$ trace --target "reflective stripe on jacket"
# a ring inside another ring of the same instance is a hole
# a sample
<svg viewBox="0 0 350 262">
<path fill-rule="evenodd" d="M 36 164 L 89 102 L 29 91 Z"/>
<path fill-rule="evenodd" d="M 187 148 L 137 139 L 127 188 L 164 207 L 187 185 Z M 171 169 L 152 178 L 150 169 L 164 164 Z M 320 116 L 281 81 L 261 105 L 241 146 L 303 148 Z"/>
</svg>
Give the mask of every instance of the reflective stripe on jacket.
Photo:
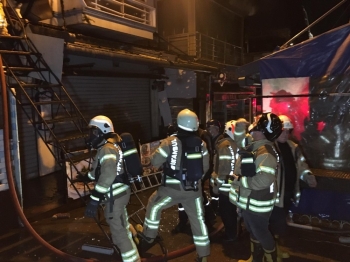
<svg viewBox="0 0 350 262">
<path fill-rule="evenodd" d="M 240 159 L 236 162 L 235 174 L 241 176 L 241 179 L 233 181 L 231 185 L 229 197 L 231 202 L 243 209 L 258 214 L 269 215 L 273 208 L 275 202 L 276 190 L 276 172 L 278 164 L 278 155 L 273 145 L 273 143 L 265 139 L 253 142 L 250 147 L 255 155 L 255 169 L 256 173 L 255 176 L 250 177 L 242 176 Z"/>
<path fill-rule="evenodd" d="M 182 147 L 180 139 L 173 135 L 162 140 L 162 141 L 158 148 L 154 152 L 151 156 L 151 162 L 153 166 L 157 168 L 163 165 L 167 160 L 171 170 L 180 170 L 181 161 L 182 153 Z M 209 154 L 204 141 L 202 141 L 202 148 L 203 166 L 203 170 L 204 174 L 208 171 L 209 167 Z M 196 157 L 195 153 L 193 156 L 187 155 L 188 158 L 192 157 Z"/>
<path fill-rule="evenodd" d="M 214 171 L 216 175 L 212 178 L 211 182 L 218 188 L 219 192 L 228 196 L 230 191 L 231 183 L 232 182 L 229 178 L 229 176 L 232 176 L 235 168 L 235 164 L 237 159 L 237 154 L 238 148 L 236 142 L 229 137 L 225 137 L 217 143 L 216 148 L 216 154 L 214 157 Z"/>
<path fill-rule="evenodd" d="M 290 140 L 286 140 L 291 149 L 294 160 L 293 158 L 296 168 L 297 172 L 296 177 L 296 182 L 294 190 L 294 202 L 296 206 L 299 204 L 301 194 L 300 189 L 300 185 L 299 181 L 300 179 L 305 181 L 305 176 L 309 174 L 309 173 L 313 174 L 312 173 L 306 161 L 305 157 L 304 157 L 300 148 L 297 144 Z M 283 183 L 278 189 L 276 201 L 275 205 L 279 207 L 283 207 L 284 203 L 283 198 L 284 200 L 285 188 L 285 184 Z M 277 185 L 281 185 L 281 168 L 278 169 L 277 181 Z M 278 145 L 276 142 L 275 145 L 278 149 Z M 285 181 L 285 179 L 282 180 Z"/>
<path fill-rule="evenodd" d="M 124 173 L 123 160 L 123 155 L 122 151 L 118 145 L 114 143 L 106 142 L 103 146 L 98 149 L 94 160 L 92 164 L 92 170 L 88 177 L 92 178 L 96 178 L 93 174 L 97 168 L 99 161 L 100 163 L 100 175 L 95 185 L 94 190 L 97 193 L 90 196 L 93 199 L 98 201 L 101 200 L 98 196 L 104 195 L 107 199 L 111 197 L 111 189 L 112 191 L 112 197 L 115 197 L 119 194 L 127 190 L 129 186 L 123 183 L 115 183 L 115 179 L 120 176 Z"/>
</svg>

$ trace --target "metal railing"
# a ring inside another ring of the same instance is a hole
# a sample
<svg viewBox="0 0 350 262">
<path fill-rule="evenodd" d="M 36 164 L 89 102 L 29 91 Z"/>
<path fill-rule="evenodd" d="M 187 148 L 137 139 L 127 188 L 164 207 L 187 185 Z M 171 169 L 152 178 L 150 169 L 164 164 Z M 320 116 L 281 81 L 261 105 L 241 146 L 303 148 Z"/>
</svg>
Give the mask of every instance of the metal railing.
<svg viewBox="0 0 350 262">
<path fill-rule="evenodd" d="M 165 37 L 168 43 L 169 43 L 188 55 L 200 59 L 227 65 L 241 65 L 242 61 L 243 53 L 242 47 L 234 45 L 201 33 L 197 32 L 194 34 L 190 34 L 186 33 Z M 169 45 L 167 50 L 177 51 L 175 48 Z"/>
<path fill-rule="evenodd" d="M 155 15 L 156 11 L 154 7 L 149 5 L 143 0 L 84 0 L 87 6 L 107 13 L 112 15 L 126 19 L 131 21 L 155 27 L 156 26 Z"/>
</svg>

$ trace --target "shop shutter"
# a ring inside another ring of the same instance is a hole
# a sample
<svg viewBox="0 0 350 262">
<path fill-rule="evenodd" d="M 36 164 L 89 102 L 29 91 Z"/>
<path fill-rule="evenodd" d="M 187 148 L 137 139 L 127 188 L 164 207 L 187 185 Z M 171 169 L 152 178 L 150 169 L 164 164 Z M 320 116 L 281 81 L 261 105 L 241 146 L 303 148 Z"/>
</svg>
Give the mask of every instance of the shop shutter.
<svg viewBox="0 0 350 262">
<path fill-rule="evenodd" d="M 63 78 L 63 83 L 71 97 L 88 122 L 93 117 L 100 114 L 108 116 L 114 124 L 114 128 L 117 133 L 128 132 L 134 136 L 135 141 L 147 142 L 151 140 L 151 116 L 150 93 L 150 80 L 137 78 L 110 78 L 106 77 L 71 76 Z"/>
</svg>

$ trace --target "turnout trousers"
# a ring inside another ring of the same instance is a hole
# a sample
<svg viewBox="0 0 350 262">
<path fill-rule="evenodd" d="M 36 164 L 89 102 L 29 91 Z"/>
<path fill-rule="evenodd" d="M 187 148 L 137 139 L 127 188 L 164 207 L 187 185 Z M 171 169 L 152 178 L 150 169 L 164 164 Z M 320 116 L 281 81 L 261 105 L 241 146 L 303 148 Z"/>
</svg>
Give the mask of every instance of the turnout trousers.
<svg viewBox="0 0 350 262">
<path fill-rule="evenodd" d="M 138 253 L 137 248 L 132 238 L 132 234 L 129 229 L 128 215 L 127 212 L 126 207 L 129 201 L 131 192 L 130 188 L 113 197 L 115 198 L 113 204 L 112 208 L 112 212 L 110 212 L 111 208 L 111 201 L 107 200 L 105 204 L 104 214 L 106 221 L 109 225 L 112 237 L 113 242 L 120 250 L 123 261 L 128 261 L 137 262 L 141 261 Z"/>
<path fill-rule="evenodd" d="M 270 231 L 269 230 L 269 216 L 268 214 L 262 215 L 258 215 L 251 212 L 245 211 L 247 210 L 242 210 L 242 218 L 243 216 L 245 226 L 247 230 L 250 234 L 250 236 L 252 240 L 260 242 L 261 246 L 266 250 L 274 250 L 275 248 L 275 242 L 273 237 Z"/>
<path fill-rule="evenodd" d="M 162 211 L 163 210 L 179 203 L 181 203 L 186 211 L 191 227 L 193 238 L 197 253 L 199 257 L 205 257 L 210 255 L 210 243 L 207 228 L 204 221 L 204 214 L 202 192 L 201 183 L 198 183 L 199 186 L 197 191 L 185 191 L 182 186 L 180 181 L 172 178 L 167 177 L 165 184 L 160 186 L 157 191 L 154 192 L 149 199 L 147 207 L 145 221 L 143 227 L 143 232 L 146 237 L 153 238 L 157 236 L 160 223 L 160 219 Z"/>
</svg>

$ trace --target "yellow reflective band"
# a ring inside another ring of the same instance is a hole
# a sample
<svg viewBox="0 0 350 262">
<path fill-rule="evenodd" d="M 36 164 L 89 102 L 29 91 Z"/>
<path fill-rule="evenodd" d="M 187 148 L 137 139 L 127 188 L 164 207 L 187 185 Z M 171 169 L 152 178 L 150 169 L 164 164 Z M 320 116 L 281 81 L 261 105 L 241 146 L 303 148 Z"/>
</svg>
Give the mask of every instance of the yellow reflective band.
<svg viewBox="0 0 350 262">
<path fill-rule="evenodd" d="M 241 131 L 241 132 L 234 131 L 234 135 L 238 135 L 238 136 L 246 133 L 244 132 L 246 131 Z"/>
<path fill-rule="evenodd" d="M 209 237 L 207 235 L 203 236 L 197 236 L 193 235 L 193 238 L 195 245 L 200 246 L 208 246 L 210 244 Z"/>
<path fill-rule="evenodd" d="M 261 172 L 269 173 L 270 174 L 275 175 L 275 169 L 273 168 L 268 167 L 264 166 L 261 166 L 257 168 L 256 173 Z"/>
<path fill-rule="evenodd" d="M 257 200 L 251 198 L 250 200 L 250 204 L 252 204 L 256 206 L 269 206 L 274 205 L 275 201 L 275 199 L 265 201 Z"/>
<path fill-rule="evenodd" d="M 124 156 L 128 156 L 134 153 L 137 153 L 137 149 L 135 148 L 133 149 L 128 150 L 124 152 L 123 151 Z"/>
<path fill-rule="evenodd" d="M 243 164 L 249 163 L 253 163 L 254 161 L 254 159 L 252 158 L 243 158 L 241 161 L 241 163 L 245 163 Z"/>
<path fill-rule="evenodd" d="M 167 177 L 166 180 L 166 184 L 180 184 L 181 182 L 179 180 Z"/>
<path fill-rule="evenodd" d="M 112 189 L 113 189 L 126 185 L 123 183 L 116 183 L 112 184 Z"/>
<path fill-rule="evenodd" d="M 165 151 L 161 148 L 158 148 L 159 153 L 164 157 L 167 158 L 168 156 L 169 155 L 165 152 L 167 151 Z"/>
<path fill-rule="evenodd" d="M 241 182 L 243 186 L 243 187 L 248 188 L 248 182 L 247 177 L 243 177 L 241 178 Z"/>
<path fill-rule="evenodd" d="M 123 253 L 121 253 L 122 258 L 123 256 L 123 262 L 125 257 L 126 258 L 136 255 L 134 254 L 136 254 L 136 250 L 130 250 L 130 251 Z"/>
<path fill-rule="evenodd" d="M 229 195 L 229 199 L 233 201 L 231 202 L 237 203 L 237 196 L 233 195 L 230 193 Z"/>
<path fill-rule="evenodd" d="M 90 172 L 88 172 L 88 176 L 91 180 L 95 180 L 95 179 L 94 175 Z"/>
<path fill-rule="evenodd" d="M 303 180 L 304 180 L 304 176 L 308 174 L 308 173 L 312 173 L 311 172 L 310 170 L 304 170 L 301 174 L 300 178 Z"/>
<path fill-rule="evenodd" d="M 112 159 L 112 160 L 116 161 L 116 155 L 112 154 L 107 154 L 101 158 L 100 162 L 101 164 L 106 160 Z"/>
<path fill-rule="evenodd" d="M 96 201 L 100 201 L 101 200 L 97 197 L 92 196 L 94 195 L 90 195 L 90 197 L 91 199 Z"/>
<path fill-rule="evenodd" d="M 208 234 L 207 228 L 204 221 L 204 216 L 203 218 L 204 211 L 202 207 L 202 201 L 201 197 L 199 197 L 195 199 L 196 209 L 197 217 L 200 224 L 201 231 L 203 235 L 207 236 Z"/>
<path fill-rule="evenodd" d="M 245 210 L 246 210 L 247 206 L 246 204 L 240 202 L 236 202 L 236 205 L 241 208 Z"/>
<path fill-rule="evenodd" d="M 232 159 L 231 155 L 221 155 L 220 157 L 219 155 L 219 160 L 225 159 L 230 160 Z"/>
<path fill-rule="evenodd" d="M 168 203 L 172 201 L 172 198 L 170 197 L 165 197 L 165 198 L 153 206 L 150 213 L 150 221 L 155 221 L 156 218 L 159 211 L 162 207 L 167 205 Z"/>
<path fill-rule="evenodd" d="M 95 184 L 95 190 L 101 193 L 105 194 L 108 190 L 108 188 L 103 187 L 97 184 L 96 186 Z"/>
<path fill-rule="evenodd" d="M 205 156 L 203 155 L 208 155 L 208 151 L 206 150 L 204 153 L 202 150 L 202 155 Z"/>
<path fill-rule="evenodd" d="M 219 190 L 224 192 L 228 192 L 231 190 L 229 188 L 225 187 L 220 187 Z"/>
<path fill-rule="evenodd" d="M 225 183 L 225 180 L 224 180 L 217 178 L 216 180 L 220 183 L 222 184 Z"/>
<path fill-rule="evenodd" d="M 192 153 L 194 154 L 189 154 L 187 155 L 187 159 L 198 159 L 202 158 L 202 154 L 200 153 Z"/>
<path fill-rule="evenodd" d="M 159 227 L 159 225 L 160 221 L 158 220 L 152 220 L 145 218 L 144 225 L 149 228 L 152 229 L 158 229 Z"/>
<path fill-rule="evenodd" d="M 272 207 L 264 207 L 266 208 L 262 207 L 256 207 L 249 205 L 249 209 L 252 211 L 259 213 L 265 213 L 270 211 L 274 208 Z"/>
<path fill-rule="evenodd" d="M 130 187 L 127 185 L 123 185 L 125 186 L 120 187 L 117 189 L 113 190 L 113 196 L 115 196 L 119 194 L 124 191 L 125 191 Z"/>
</svg>

